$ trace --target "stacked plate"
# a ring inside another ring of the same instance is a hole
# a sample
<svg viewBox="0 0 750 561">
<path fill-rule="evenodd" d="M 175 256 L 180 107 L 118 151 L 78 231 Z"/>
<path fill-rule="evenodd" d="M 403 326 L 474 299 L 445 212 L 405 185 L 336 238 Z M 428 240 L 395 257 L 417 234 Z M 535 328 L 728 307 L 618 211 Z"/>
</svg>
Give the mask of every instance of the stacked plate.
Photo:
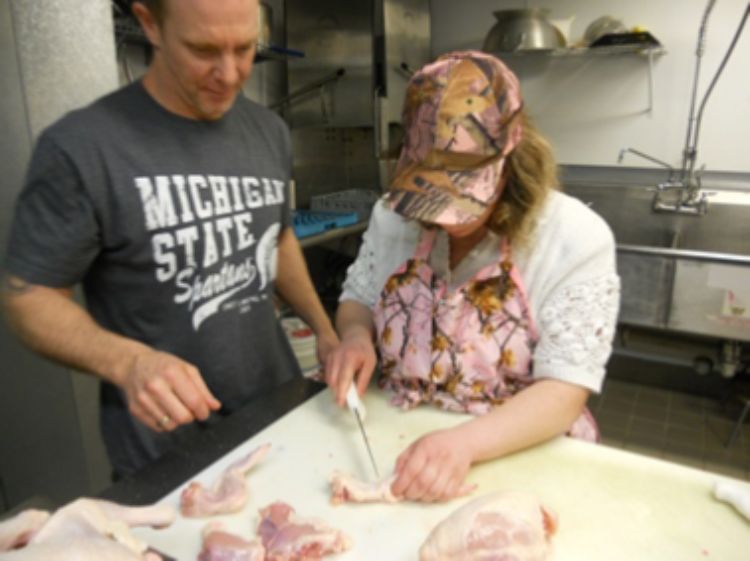
<svg viewBox="0 0 750 561">
<path fill-rule="evenodd" d="M 281 320 L 282 326 L 291 345 L 293 351 L 301 369 L 305 377 L 311 377 L 318 373 L 319 369 L 316 348 L 316 337 L 313 331 L 304 321 L 297 317 L 288 317 Z"/>
</svg>

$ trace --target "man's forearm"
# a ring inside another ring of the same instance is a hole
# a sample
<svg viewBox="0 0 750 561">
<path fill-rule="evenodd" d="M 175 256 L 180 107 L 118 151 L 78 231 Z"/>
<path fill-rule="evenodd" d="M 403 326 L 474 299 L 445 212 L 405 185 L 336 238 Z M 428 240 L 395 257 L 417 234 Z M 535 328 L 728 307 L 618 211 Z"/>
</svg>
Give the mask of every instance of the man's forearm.
<svg viewBox="0 0 750 561">
<path fill-rule="evenodd" d="M 89 313 L 72 299 L 72 289 L 60 289 L 28 284 L 17 278 L 12 277 L 5 280 L 3 288 L 3 306 L 7 321 L 22 341 L 33 350 L 46 357 L 78 370 L 93 374 L 113 383 L 120 384 L 138 354 L 149 349 L 146 345 L 105 330 L 95 322 Z"/>
<path fill-rule="evenodd" d="M 318 336 L 335 334 L 330 320 L 322 305 L 311 281 L 301 248 L 291 228 L 286 228 L 280 236 L 278 250 L 278 272 L 275 284 L 278 292 L 281 296 L 293 309 L 315 332 Z"/>
</svg>

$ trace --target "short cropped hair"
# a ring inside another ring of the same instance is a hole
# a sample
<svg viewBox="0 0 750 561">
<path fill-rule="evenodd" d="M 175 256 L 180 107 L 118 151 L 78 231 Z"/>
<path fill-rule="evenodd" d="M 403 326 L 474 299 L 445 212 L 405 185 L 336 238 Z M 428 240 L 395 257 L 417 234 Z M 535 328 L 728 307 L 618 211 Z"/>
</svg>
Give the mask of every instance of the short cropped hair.
<svg viewBox="0 0 750 561">
<path fill-rule="evenodd" d="M 154 17 L 156 21 L 159 25 L 163 24 L 166 13 L 166 0 L 134 0 L 143 4 L 147 7 Z"/>
</svg>

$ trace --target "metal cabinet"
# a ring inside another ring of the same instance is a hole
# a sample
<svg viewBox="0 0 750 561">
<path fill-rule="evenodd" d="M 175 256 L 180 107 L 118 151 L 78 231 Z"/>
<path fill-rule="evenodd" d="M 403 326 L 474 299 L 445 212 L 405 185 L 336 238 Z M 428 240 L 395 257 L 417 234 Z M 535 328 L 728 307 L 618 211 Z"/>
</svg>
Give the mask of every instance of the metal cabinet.
<svg viewBox="0 0 750 561">
<path fill-rule="evenodd" d="M 305 58 L 288 61 L 289 96 L 281 109 L 291 128 L 295 154 L 294 171 L 297 188 L 297 203 L 304 207 L 313 195 L 352 188 L 378 189 L 387 184 L 389 165 L 398 153 L 401 137 L 399 129 L 405 87 L 411 72 L 428 61 L 430 55 L 429 4 L 428 0 L 373 0 L 353 3 L 342 0 L 329 0 L 313 3 L 302 0 L 289 0 L 286 5 L 286 27 L 287 43 L 304 52 Z"/>
</svg>

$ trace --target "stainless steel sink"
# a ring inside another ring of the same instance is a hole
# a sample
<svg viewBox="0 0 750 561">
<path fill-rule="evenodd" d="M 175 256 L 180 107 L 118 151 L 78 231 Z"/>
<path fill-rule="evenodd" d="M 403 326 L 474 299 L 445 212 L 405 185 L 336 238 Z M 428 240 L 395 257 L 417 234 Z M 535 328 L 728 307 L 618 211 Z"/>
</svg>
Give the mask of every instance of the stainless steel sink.
<svg viewBox="0 0 750 561">
<path fill-rule="evenodd" d="M 731 307 L 731 299 L 749 299 L 750 283 L 750 192 L 719 192 L 709 206 L 707 214 L 700 216 L 657 213 L 652 211 L 653 192 L 642 186 L 574 185 L 565 185 L 565 192 L 583 201 L 604 218 L 613 231 L 617 245 L 617 266 L 622 282 L 621 323 L 710 336 L 725 339 L 750 341 L 750 302 Z"/>
<path fill-rule="evenodd" d="M 669 248 L 750 257 L 750 206 L 735 204 L 722 204 L 709 202 L 709 211 L 704 216 L 694 216 L 651 212 L 653 193 L 644 186 L 591 186 L 571 185 L 564 188 L 565 192 L 582 200 L 606 220 L 614 232 L 618 245 L 632 245 L 659 248 Z"/>
</svg>

